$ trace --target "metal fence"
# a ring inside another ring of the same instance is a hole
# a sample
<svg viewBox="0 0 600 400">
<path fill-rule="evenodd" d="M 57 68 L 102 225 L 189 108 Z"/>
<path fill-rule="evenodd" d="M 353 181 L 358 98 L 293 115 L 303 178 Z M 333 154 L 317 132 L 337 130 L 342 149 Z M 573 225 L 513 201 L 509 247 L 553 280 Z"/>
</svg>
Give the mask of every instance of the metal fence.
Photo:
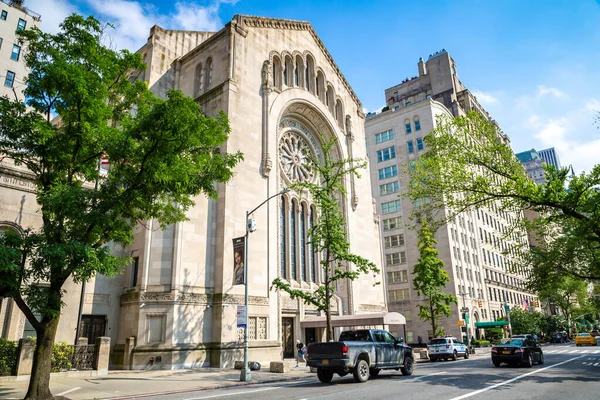
<svg viewBox="0 0 600 400">
<path fill-rule="evenodd" d="M 83 345 L 73 346 L 74 350 L 71 362 L 72 368 L 78 370 L 90 370 L 94 368 L 95 354 L 95 345 Z"/>
</svg>

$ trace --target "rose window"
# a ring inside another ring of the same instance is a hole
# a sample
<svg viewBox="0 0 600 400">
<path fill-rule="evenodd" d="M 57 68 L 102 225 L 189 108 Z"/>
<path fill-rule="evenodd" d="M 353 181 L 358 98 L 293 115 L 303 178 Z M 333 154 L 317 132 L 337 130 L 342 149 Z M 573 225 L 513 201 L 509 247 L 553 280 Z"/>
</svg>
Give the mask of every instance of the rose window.
<svg viewBox="0 0 600 400">
<path fill-rule="evenodd" d="M 311 159 L 314 155 L 306 139 L 298 133 L 292 131 L 288 131 L 281 138 L 279 146 L 279 159 L 280 165 L 286 177 L 292 182 L 305 181 L 311 181 L 314 177 L 314 170 Z"/>
</svg>

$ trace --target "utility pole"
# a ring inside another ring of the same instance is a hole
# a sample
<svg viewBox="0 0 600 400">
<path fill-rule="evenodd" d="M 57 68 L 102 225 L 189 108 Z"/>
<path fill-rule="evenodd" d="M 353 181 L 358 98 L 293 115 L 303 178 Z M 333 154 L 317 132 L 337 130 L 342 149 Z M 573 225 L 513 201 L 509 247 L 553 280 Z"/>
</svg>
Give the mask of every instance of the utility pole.
<svg viewBox="0 0 600 400">
<path fill-rule="evenodd" d="M 466 335 L 465 344 L 467 348 L 467 352 L 469 348 L 469 308 L 467 307 L 466 300 L 467 293 L 459 293 L 459 296 L 461 296 L 463 300 L 462 302 L 463 306 L 460 311 L 464 317 L 465 321 L 465 330 Z"/>
</svg>

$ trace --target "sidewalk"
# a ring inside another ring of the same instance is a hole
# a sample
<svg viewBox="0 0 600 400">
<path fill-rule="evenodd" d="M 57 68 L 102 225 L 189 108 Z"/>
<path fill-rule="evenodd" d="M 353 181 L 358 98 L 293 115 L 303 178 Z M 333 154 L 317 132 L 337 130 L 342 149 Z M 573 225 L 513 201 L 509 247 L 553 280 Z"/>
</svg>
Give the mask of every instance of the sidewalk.
<svg viewBox="0 0 600 400">
<path fill-rule="evenodd" d="M 130 371 L 109 371 L 108 376 L 78 377 L 52 376 L 50 385 L 53 395 L 73 400 L 108 399 L 129 399 L 140 398 L 152 394 L 165 394 L 197 390 L 221 388 L 235 386 L 293 380 L 310 379 L 316 379 L 316 374 L 311 372 L 302 362 L 299 368 L 295 368 L 295 361 L 291 359 L 286 359 L 285 363 L 289 370 L 284 373 L 274 373 L 269 371 L 269 365 L 262 365 L 261 371 L 252 371 L 252 382 L 240 382 L 240 370 L 231 369 L 209 368 L 178 370 Z M 28 387 L 28 381 L 14 381 L 12 382 L 0 382 L 0 399 L 23 399 Z M 417 363 L 429 362 L 429 360 L 420 360 L 417 352 L 415 356 Z"/>
</svg>

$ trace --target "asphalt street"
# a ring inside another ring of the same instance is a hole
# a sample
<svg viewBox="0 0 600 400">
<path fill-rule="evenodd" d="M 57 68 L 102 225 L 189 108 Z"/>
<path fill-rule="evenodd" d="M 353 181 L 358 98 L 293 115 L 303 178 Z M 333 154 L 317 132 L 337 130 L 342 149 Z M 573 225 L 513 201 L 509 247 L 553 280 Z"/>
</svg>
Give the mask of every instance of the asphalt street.
<svg viewBox="0 0 600 400">
<path fill-rule="evenodd" d="M 152 400 L 163 400 L 242 399 L 254 398 L 280 400 L 327 399 L 376 399 L 407 398 L 412 400 L 431 399 L 441 400 L 482 399 L 490 400 L 511 399 L 541 399 L 545 400 L 584 399 L 596 400 L 600 398 L 600 347 L 576 347 L 572 344 L 544 346 L 545 365 L 535 365 L 531 368 L 502 365 L 498 368 L 494 367 L 489 356 L 475 357 L 465 360 L 436 362 L 416 365 L 413 376 L 402 376 L 400 372 L 383 370 L 379 376 L 362 384 L 354 383 L 351 375 L 340 377 L 335 375 L 331 384 L 321 384 L 316 377 L 299 381 L 234 387 L 225 389 L 190 392 L 173 395 L 143 397 Z"/>
</svg>

